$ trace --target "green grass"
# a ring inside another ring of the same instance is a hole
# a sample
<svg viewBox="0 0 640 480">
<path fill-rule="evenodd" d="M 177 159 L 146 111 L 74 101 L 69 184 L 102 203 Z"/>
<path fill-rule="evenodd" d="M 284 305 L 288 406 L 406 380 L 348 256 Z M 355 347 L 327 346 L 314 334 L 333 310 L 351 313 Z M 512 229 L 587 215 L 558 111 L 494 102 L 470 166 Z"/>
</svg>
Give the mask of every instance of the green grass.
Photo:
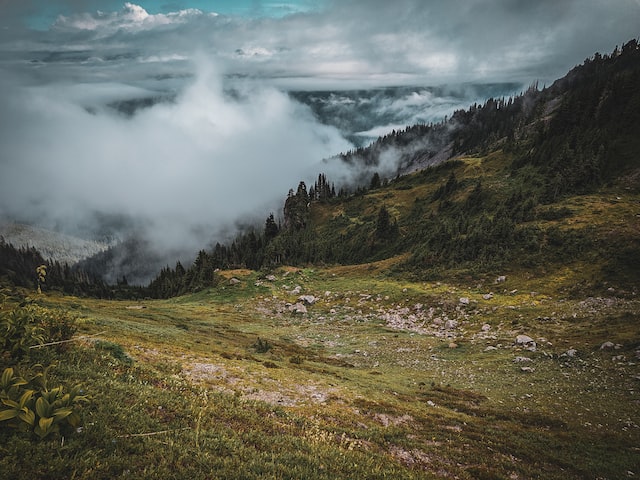
<svg viewBox="0 0 640 480">
<path fill-rule="evenodd" d="M 639 366 L 636 351 L 640 345 L 639 304 L 634 297 L 573 298 L 562 293 L 579 275 L 571 267 L 538 277 L 513 271 L 501 285 L 486 277 L 444 282 L 410 282 L 384 273 L 397 259 L 374 264 L 347 267 L 277 270 L 273 282 L 254 272 L 232 272 L 242 283 L 232 286 L 223 281 L 217 288 L 170 300 L 133 302 L 92 300 L 52 295 L 37 297 L 37 302 L 49 308 L 68 309 L 81 315 L 78 336 L 87 336 L 57 358 L 54 382 L 67 385 L 82 383 L 92 402 L 83 408 L 83 431 L 42 441 L 2 429 L 0 469 L 10 478 L 408 478 L 547 478 L 551 479 L 620 478 L 640 474 Z M 305 315 L 289 313 L 285 305 L 297 301 L 296 287 L 318 298 Z M 528 334 L 538 342 L 535 353 L 513 344 L 517 334 Z M 51 361 L 59 354 L 41 348 L 32 360 Z M 447 319 L 459 322 L 448 330 L 433 322 Z M 604 340 L 622 345 L 619 349 L 599 350 Z M 394 329 L 387 320 L 414 319 Z M 562 356 L 571 347 L 578 351 L 574 357 Z M 271 348 L 257 349 L 258 337 Z M 470 298 L 469 306 L 460 304 L 460 297 Z M 488 301 L 482 296 L 490 290 L 495 295 Z M 531 361 L 515 362 L 516 357 L 528 357 Z"/>
</svg>

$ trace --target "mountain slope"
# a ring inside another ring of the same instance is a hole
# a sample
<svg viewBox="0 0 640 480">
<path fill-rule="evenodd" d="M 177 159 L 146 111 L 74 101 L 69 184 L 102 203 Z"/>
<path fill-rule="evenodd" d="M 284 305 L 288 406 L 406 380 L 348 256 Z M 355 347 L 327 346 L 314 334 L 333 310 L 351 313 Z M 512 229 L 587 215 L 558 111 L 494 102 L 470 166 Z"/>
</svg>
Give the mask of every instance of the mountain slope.
<svg viewBox="0 0 640 480">
<path fill-rule="evenodd" d="M 239 236 L 230 246 L 219 246 L 191 269 L 228 267 L 271 268 L 284 264 L 355 264 L 399 257 L 396 270 L 425 278 L 456 274 L 492 274 L 505 269 L 530 269 L 543 275 L 547 270 L 569 265 L 589 266 L 589 275 L 582 279 L 596 289 L 608 280 L 631 290 L 639 282 L 640 260 L 637 207 L 640 184 L 640 75 L 640 48 L 634 39 L 609 55 L 596 55 L 541 92 L 534 86 L 518 98 L 494 100 L 455 113 L 450 120 L 433 125 L 417 125 L 379 139 L 373 145 L 342 155 L 343 161 L 376 169 L 392 153 L 397 158 L 397 175 L 391 181 L 374 177 L 368 186 L 358 188 L 355 193 L 335 195 L 323 175 L 309 190 L 302 181 L 295 192 L 291 191 L 285 203 L 283 227 L 274 235 L 255 230 Z M 175 273 L 167 269 L 154 285 L 154 291 L 185 291 Z M 202 275 L 189 271 L 184 278 Z M 163 281 L 174 285 L 170 288 L 162 287 Z"/>
</svg>

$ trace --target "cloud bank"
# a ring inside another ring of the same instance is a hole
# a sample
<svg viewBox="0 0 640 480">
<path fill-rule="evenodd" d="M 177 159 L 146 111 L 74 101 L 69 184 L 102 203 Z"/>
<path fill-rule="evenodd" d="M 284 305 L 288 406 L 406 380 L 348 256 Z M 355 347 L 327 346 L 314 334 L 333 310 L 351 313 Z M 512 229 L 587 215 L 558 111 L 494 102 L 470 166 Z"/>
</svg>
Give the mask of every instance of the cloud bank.
<svg viewBox="0 0 640 480">
<path fill-rule="evenodd" d="M 200 59 L 195 76 L 173 102 L 156 104 L 127 118 L 103 104 L 114 95 L 141 94 L 140 89 L 109 84 L 66 84 L 38 85 L 17 89 L 8 78 L 0 88 L 10 94 L 2 98 L 2 111 L 11 121 L 0 130 L 0 142 L 3 146 L 1 167 L 0 209 L 6 216 L 17 217 L 68 231 L 89 224 L 95 213 L 136 218 L 159 247 L 165 249 L 196 249 L 206 245 L 217 228 L 233 223 L 237 218 L 268 208 L 278 209 L 293 180 L 311 176 L 319 160 L 350 147 L 336 129 L 317 123 L 309 110 L 274 88 L 236 84 L 233 96 L 223 91 L 221 74 L 207 59 Z"/>
</svg>

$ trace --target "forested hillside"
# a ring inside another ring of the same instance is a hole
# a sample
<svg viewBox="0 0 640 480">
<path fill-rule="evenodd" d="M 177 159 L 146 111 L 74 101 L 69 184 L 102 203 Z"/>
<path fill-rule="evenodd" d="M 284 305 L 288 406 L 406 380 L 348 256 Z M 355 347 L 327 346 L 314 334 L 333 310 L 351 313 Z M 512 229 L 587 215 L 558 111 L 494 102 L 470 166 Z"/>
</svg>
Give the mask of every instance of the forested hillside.
<svg viewBox="0 0 640 480">
<path fill-rule="evenodd" d="M 390 179 L 375 173 L 357 185 L 337 185 L 322 172 L 311 186 L 303 182 L 289 191 L 281 212 L 270 213 L 264 224 L 239 234 L 232 242 L 201 250 L 193 264 L 164 267 L 147 288 L 129 288 L 127 278 L 104 278 L 114 265 L 133 264 L 145 267 L 152 252 L 134 238 L 70 268 L 45 259 L 32 249 L 16 249 L 3 243 L 3 275 L 17 285 L 34 285 L 36 264 L 47 264 L 49 273 L 46 288 L 56 288 L 71 293 L 103 296 L 140 296 L 167 297 L 200 290 L 217 282 L 216 268 L 272 269 L 282 265 L 355 264 L 395 257 L 394 270 L 420 278 L 437 278 L 443 275 L 495 272 L 505 268 L 546 269 L 586 260 L 593 268 L 594 285 L 604 276 L 624 284 L 635 283 L 640 266 L 640 245 L 636 212 L 621 211 L 619 192 L 637 195 L 640 187 L 640 49 L 636 39 L 607 55 L 596 54 L 541 91 L 535 83 L 519 97 L 494 99 L 456 112 L 448 119 L 437 124 L 411 126 L 378 139 L 369 146 L 339 155 L 342 162 L 375 168 L 391 151 L 397 158 L 397 173 Z M 141 278 L 155 273 L 139 270 Z"/>
<path fill-rule="evenodd" d="M 608 55 L 597 54 L 542 91 L 535 85 L 516 98 L 494 99 L 455 113 L 451 118 L 438 124 L 412 126 L 381 138 L 372 145 L 341 155 L 344 162 L 376 165 L 383 153 L 393 149 L 400 158 L 397 177 L 383 180 L 377 173 L 362 186 L 338 189 L 323 175 L 309 188 L 303 181 L 286 197 L 282 221 L 277 223 L 272 213 L 263 227 L 241 234 L 229 245 L 216 245 L 212 251 L 201 251 L 193 267 L 165 268 L 149 287 L 153 296 L 173 295 L 197 289 L 215 281 L 214 268 L 268 269 L 286 264 L 355 264 L 398 256 L 396 269 L 422 278 L 443 276 L 444 272 L 493 272 L 505 268 L 543 269 L 585 260 L 598 267 L 593 280 L 607 276 L 626 284 L 635 282 L 640 266 L 640 245 L 635 214 L 604 207 L 614 190 L 637 194 L 640 189 L 640 47 L 635 39 Z M 614 232 L 608 228 L 618 220 L 614 215 L 629 215 Z"/>
</svg>

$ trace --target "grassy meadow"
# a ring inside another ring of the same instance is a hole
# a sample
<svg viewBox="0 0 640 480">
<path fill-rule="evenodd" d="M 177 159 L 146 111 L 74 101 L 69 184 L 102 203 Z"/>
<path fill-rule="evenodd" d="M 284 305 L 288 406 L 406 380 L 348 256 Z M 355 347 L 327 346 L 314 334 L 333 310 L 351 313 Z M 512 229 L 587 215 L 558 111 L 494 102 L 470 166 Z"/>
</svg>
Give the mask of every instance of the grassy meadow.
<svg viewBox="0 0 640 480">
<path fill-rule="evenodd" d="M 640 305 L 632 291 L 609 291 L 605 296 L 578 297 L 572 288 L 589 268 L 578 264 L 539 277 L 518 271 L 506 273 L 504 278 L 467 276 L 452 282 L 415 282 L 387 274 L 399 259 L 358 266 L 308 269 L 282 268 L 267 275 L 246 270 L 220 272 L 226 278 L 217 287 L 175 299 L 137 302 L 82 299 L 51 293 L 32 297 L 38 305 L 51 310 L 64 309 L 77 316 L 78 333 L 62 352 L 47 347 L 33 350 L 31 361 L 58 364 L 51 372 L 52 382 L 70 387 L 79 382 L 90 401 L 81 407 L 82 426 L 72 432 L 36 441 L 23 433 L 3 431 L 1 470 L 6 479 L 37 478 L 352 479 L 394 478 L 527 479 L 631 478 L 640 474 L 640 337 L 637 325 Z M 517 343 L 518 335 L 527 335 L 534 343 Z"/>
</svg>

